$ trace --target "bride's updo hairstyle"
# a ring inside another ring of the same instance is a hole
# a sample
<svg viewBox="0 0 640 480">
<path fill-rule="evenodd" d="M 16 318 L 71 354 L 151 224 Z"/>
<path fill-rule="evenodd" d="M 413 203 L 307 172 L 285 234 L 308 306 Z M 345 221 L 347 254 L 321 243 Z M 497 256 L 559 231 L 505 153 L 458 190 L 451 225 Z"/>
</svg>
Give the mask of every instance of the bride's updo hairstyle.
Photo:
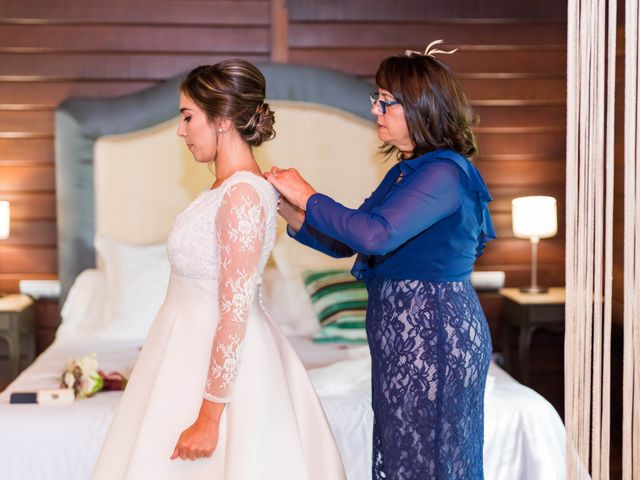
<svg viewBox="0 0 640 480">
<path fill-rule="evenodd" d="M 265 79 L 262 73 L 252 64 L 242 59 L 229 59 L 213 65 L 200 66 L 191 71 L 182 82 L 180 87 L 181 91 L 199 106 L 205 113 L 211 122 L 218 118 L 229 118 L 244 140 L 251 146 L 258 146 L 274 137 L 275 133 L 273 126 L 275 121 L 274 113 L 265 102 Z"/>
</svg>

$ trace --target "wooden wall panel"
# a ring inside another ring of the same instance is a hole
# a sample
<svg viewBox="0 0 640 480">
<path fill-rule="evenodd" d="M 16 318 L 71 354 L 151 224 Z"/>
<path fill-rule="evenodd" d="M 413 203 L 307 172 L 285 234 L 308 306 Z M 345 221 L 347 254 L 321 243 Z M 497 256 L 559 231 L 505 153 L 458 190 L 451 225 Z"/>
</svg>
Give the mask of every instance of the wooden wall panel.
<svg viewBox="0 0 640 480">
<path fill-rule="evenodd" d="M 44 81 L 30 82 L 17 80 L 13 81 L 9 79 L 0 82 L 0 109 L 4 112 L 15 111 L 43 110 L 52 111 L 66 98 L 81 96 L 115 96 L 129 94 L 149 87 L 157 83 L 152 80 L 120 81 L 116 82 L 112 81 L 100 80 L 91 81 L 75 79 L 64 81 Z"/>
<path fill-rule="evenodd" d="M 0 198 L 12 201 L 12 233 L 8 240 L 0 242 L 0 290 L 15 291 L 20 278 L 56 278 L 57 270 L 54 164 L 54 111 L 59 103 L 73 96 L 113 96 L 135 92 L 201 64 L 213 63 L 225 58 L 241 56 L 255 62 L 268 61 L 271 55 L 271 1 L 132 0 L 128 1 L 74 0 L 51 2 L 44 0 L 3 0 L 0 4 Z"/>
<path fill-rule="evenodd" d="M 479 49 L 460 51 L 446 59 L 446 63 L 455 71 L 461 73 L 497 73 L 562 74 L 566 69 L 566 50 L 562 48 L 554 48 L 547 51 L 532 50 L 492 49 Z M 311 65 L 324 66 L 348 72 L 360 76 L 369 76 L 376 71 L 381 59 L 404 52 L 396 48 L 387 48 L 357 49 L 350 46 L 349 48 L 329 48 L 319 47 L 303 49 L 291 49 L 289 55 L 290 60 L 295 63 L 302 63 Z M 425 47 L 431 37 L 425 36 Z M 455 47 L 456 43 L 448 42 L 447 46 Z"/>
<path fill-rule="evenodd" d="M 452 19 L 463 22 L 468 19 L 480 19 L 505 20 L 520 19 L 561 20 L 566 18 L 566 1 L 550 2 L 546 0 L 479 0 L 472 2 L 464 0 L 432 1 L 428 2 L 417 0 L 396 0 L 392 2 L 385 0 L 351 0 L 346 2 L 338 0 L 296 0 L 290 2 L 290 17 L 294 20 L 361 20 L 413 21 L 420 20 L 427 21 L 435 19 Z"/>
<path fill-rule="evenodd" d="M 499 238 L 492 242 L 491 248 L 486 248 L 482 260 L 483 265 L 502 263 L 512 264 L 528 264 L 530 257 L 531 244 L 528 240 L 524 240 L 512 238 Z M 555 237 L 553 238 L 541 240 L 539 246 L 538 259 L 541 264 L 550 264 L 556 261 L 558 257 L 564 257 L 564 237 Z"/>
<path fill-rule="evenodd" d="M 53 116 L 50 111 L 13 110 L 4 112 L 0 118 L 0 131 L 7 133 L 9 132 L 14 133 L 29 133 L 41 136 L 45 135 L 49 137 L 53 135 L 54 127 Z"/>
<path fill-rule="evenodd" d="M 46 163 L 53 164 L 54 160 L 53 141 L 53 135 L 43 135 L 36 132 L 20 132 L 6 131 L 0 133 L 0 169 L 4 166 L 14 164 L 24 165 L 38 163 Z M 0 177 L 0 186 L 4 180 Z M 5 112 L 0 112 L 3 116 Z"/>
<path fill-rule="evenodd" d="M 551 158 L 564 158 L 565 152 L 565 133 L 561 131 L 547 131 L 538 129 L 534 127 L 521 127 L 517 130 L 506 127 L 501 129 L 480 131 L 478 137 L 479 154 L 508 156 L 513 155 L 521 156 L 528 155 Z M 533 171 L 529 171 L 526 175 L 535 175 L 540 172 L 540 166 L 526 165 L 534 167 Z"/>
<path fill-rule="evenodd" d="M 51 273 L 57 271 L 57 251 L 55 247 L 45 247 L 22 245 L 18 247 L 14 246 L 4 245 L 0 251 L 0 255 L 2 259 L 3 270 L 7 272 L 42 273 Z"/>
<path fill-rule="evenodd" d="M 548 103 L 544 105 L 537 104 L 531 101 L 519 100 L 508 103 L 501 100 L 497 100 L 490 102 L 481 102 L 471 97 L 471 102 L 475 112 L 479 118 L 481 126 L 486 127 L 500 126 L 507 124 L 513 127 L 536 127 L 540 126 L 545 127 L 554 127 L 565 128 L 566 122 L 566 107 L 565 102 Z M 501 83 L 493 93 L 498 96 L 504 85 Z M 549 95 L 555 95 L 553 92 Z"/>
<path fill-rule="evenodd" d="M 402 51 L 406 49 L 424 49 L 423 40 L 428 39 L 442 39 L 472 48 L 489 45 L 520 45 L 524 46 L 535 44 L 541 37 L 549 44 L 561 45 L 566 42 L 564 27 L 564 22 L 551 22 L 547 23 L 514 21 L 493 21 L 469 20 L 462 22 L 458 19 L 436 22 L 432 20 L 418 21 L 414 18 L 406 21 L 390 21 L 380 17 L 369 21 L 349 22 L 325 21 L 317 18 L 301 20 L 292 17 L 292 22 L 289 28 L 289 44 L 292 49 L 315 48 L 319 46 L 338 48 L 376 48 L 383 46 Z"/>
<path fill-rule="evenodd" d="M 210 26 L 206 25 L 174 26 L 159 28 L 155 26 L 120 25 L 81 25 L 73 27 L 73 36 L 69 35 L 69 26 L 63 25 L 5 25 L 0 31 L 0 51 L 11 53 L 91 52 L 130 52 L 159 54 L 164 53 L 222 52 L 226 54 L 237 53 L 269 53 L 269 30 L 259 25 L 239 28 L 235 26 Z"/>
<path fill-rule="evenodd" d="M 491 187 L 491 193 L 493 197 L 493 201 L 491 207 L 492 212 L 507 213 L 511 213 L 511 200 L 519 196 L 544 195 L 552 196 L 556 198 L 558 202 L 558 206 L 559 210 L 564 210 L 565 200 L 564 194 L 565 188 L 565 184 L 546 184 L 544 185 L 520 186 L 513 185 L 495 186 Z M 564 232 L 559 229 L 559 234 Z"/>
<path fill-rule="evenodd" d="M 57 241 L 56 220 L 13 220 L 11 227 L 11 234 L 9 238 L 3 242 L 3 246 L 35 246 L 56 248 Z"/>
<path fill-rule="evenodd" d="M 19 278 L 51 278 L 56 276 L 54 163 L 53 158 L 53 111 L 60 102 L 72 96 L 114 96 L 138 91 L 198 65 L 238 55 L 253 61 L 287 61 L 336 68 L 372 81 L 379 61 L 386 56 L 424 48 L 431 40 L 442 38 L 461 51 L 443 58 L 457 73 L 480 121 L 477 131 L 481 151 L 476 164 L 486 178 L 494 198 L 492 209 L 500 239 L 488 247 L 477 268 L 506 270 L 508 286 L 529 282 L 529 242 L 513 238 L 510 228 L 510 200 L 516 196 L 540 194 L 555 196 L 559 201 L 561 219 L 564 213 L 566 41 L 565 12 L 567 2 L 484 0 L 472 3 L 456 0 L 425 3 L 417 0 L 290 1 L 142 0 L 68 0 L 60 3 L 43 0 L 3 0 L 0 4 L 0 197 L 12 201 L 13 233 L 11 240 L 0 243 L 0 289 L 15 290 Z M 560 285 L 564 280 L 563 234 L 541 243 L 540 281 Z"/>
<path fill-rule="evenodd" d="M 2 194 L 2 198 L 11 202 L 11 216 L 13 221 L 28 220 L 56 220 L 55 193 L 51 192 L 46 192 L 24 193 L 20 192 L 10 193 L 6 192 Z"/>
<path fill-rule="evenodd" d="M 84 53 L 78 54 L 56 53 L 47 54 L 37 53 L 27 55 L 20 53 L 0 53 L 0 80 L 12 80 L 16 79 L 24 81 L 69 80 L 73 79 L 86 81 L 99 80 L 121 81 L 126 80 L 147 80 L 160 81 L 181 73 L 202 64 L 213 63 L 239 54 L 234 52 L 227 54 L 223 52 L 216 52 L 211 54 L 201 53 L 166 54 L 162 53 L 155 55 L 124 52 L 122 53 Z M 245 52 L 241 57 L 253 62 L 268 61 L 269 55 L 262 53 L 250 54 Z"/>
<path fill-rule="evenodd" d="M 478 270 L 506 270 L 508 286 L 528 284 L 530 272 L 530 245 L 527 240 L 515 239 L 511 231 L 511 199 L 527 195 L 552 195 L 559 201 L 559 236 L 541 243 L 539 277 L 542 283 L 560 285 L 564 283 L 564 218 L 566 127 L 566 2 L 550 4 L 539 2 L 505 2 L 488 0 L 475 5 L 460 1 L 419 3 L 406 1 L 390 2 L 357 0 L 352 2 L 315 2 L 302 0 L 289 5 L 289 57 L 292 61 L 344 70 L 372 81 L 379 63 L 384 57 L 403 53 L 405 49 L 420 50 L 433 40 L 444 39 L 446 48 L 460 48 L 455 54 L 441 57 L 457 74 L 479 119 L 477 134 L 480 153 L 475 163 L 485 178 L 495 199 L 491 207 L 500 239 L 489 245 L 478 263 Z"/>
<path fill-rule="evenodd" d="M 488 78 L 466 78 L 462 76 L 461 83 L 467 96 L 476 102 L 489 100 L 510 101 L 526 101 L 533 104 L 541 101 L 547 103 L 552 102 L 563 105 L 566 100 L 566 80 L 562 74 L 527 78 L 510 78 L 506 76 L 499 78 L 492 77 Z"/>
<path fill-rule="evenodd" d="M 66 25 L 70 26 L 111 24 L 116 25 L 156 25 L 160 27 L 178 25 L 234 25 L 247 26 L 260 25 L 269 26 L 269 1 L 223 1 L 191 0 L 174 1 L 168 0 L 146 0 L 138 1 L 116 0 L 105 1 L 101 0 L 66 0 L 62 2 L 53 2 L 45 0 L 3 0 L 0 4 L 0 17 L 3 23 L 9 24 Z"/>
<path fill-rule="evenodd" d="M 54 166 L 52 162 L 48 164 L 3 165 L 5 164 L 0 163 L 0 192 L 51 192 L 55 190 L 54 179 Z"/>
</svg>

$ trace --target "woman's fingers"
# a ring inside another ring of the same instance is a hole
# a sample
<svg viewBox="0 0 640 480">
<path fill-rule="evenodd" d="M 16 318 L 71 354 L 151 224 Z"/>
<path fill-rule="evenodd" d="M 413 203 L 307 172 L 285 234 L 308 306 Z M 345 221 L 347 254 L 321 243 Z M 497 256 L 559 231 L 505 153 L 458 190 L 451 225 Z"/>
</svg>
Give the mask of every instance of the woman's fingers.
<svg viewBox="0 0 640 480">
<path fill-rule="evenodd" d="M 269 170 L 269 175 L 282 176 L 289 176 L 293 174 L 294 176 L 299 177 L 301 176 L 295 168 L 288 168 L 282 169 L 278 167 L 274 166 Z"/>
<path fill-rule="evenodd" d="M 184 461 L 189 460 L 191 461 L 198 460 L 212 456 L 214 450 L 207 450 L 200 448 L 190 447 L 179 442 L 175 447 L 173 452 L 170 458 L 172 460 L 179 458 Z"/>
<path fill-rule="evenodd" d="M 282 170 L 273 171 L 273 168 L 270 172 L 265 174 L 265 179 L 271 183 L 277 190 L 284 194 L 285 192 L 282 191 L 283 187 L 283 179 Z"/>
<path fill-rule="evenodd" d="M 183 446 L 182 448 L 181 446 L 181 459 L 184 460 L 190 460 L 190 453 L 188 448 Z"/>
<path fill-rule="evenodd" d="M 271 172 L 264 177 L 280 192 L 280 194 L 300 209 L 304 209 L 308 199 L 315 191 L 311 185 L 303 178 L 297 170 L 293 168 L 283 169 L 279 169 L 276 167 L 272 167 Z"/>
<path fill-rule="evenodd" d="M 182 437 L 178 442 L 174 449 L 174 451 L 170 459 L 173 460 L 179 457 L 182 461 L 194 459 L 195 455 L 192 455 L 191 449 L 182 442 Z"/>
<path fill-rule="evenodd" d="M 291 182 L 293 169 L 280 169 L 276 167 L 272 167 L 268 174 L 265 175 L 265 178 L 273 184 L 277 188 L 281 188 L 287 185 L 288 182 Z"/>
<path fill-rule="evenodd" d="M 196 450 L 188 449 L 187 452 L 187 456 L 189 460 L 195 460 L 199 459 L 199 455 L 197 451 Z"/>
<path fill-rule="evenodd" d="M 179 454 L 179 449 L 177 444 L 174 448 L 174 450 L 170 458 L 170 460 L 174 460 L 174 459 L 178 458 Z"/>
</svg>

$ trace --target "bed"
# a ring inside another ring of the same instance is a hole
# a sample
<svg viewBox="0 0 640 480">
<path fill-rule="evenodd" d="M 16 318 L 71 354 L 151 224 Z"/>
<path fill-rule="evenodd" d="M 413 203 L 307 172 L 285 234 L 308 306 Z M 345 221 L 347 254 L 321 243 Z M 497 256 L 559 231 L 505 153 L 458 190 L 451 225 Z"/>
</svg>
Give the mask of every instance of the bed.
<svg viewBox="0 0 640 480">
<path fill-rule="evenodd" d="M 56 113 L 56 161 L 60 271 L 63 301 L 62 322 L 54 343 L 0 395 L 0 477 L 11 479 L 88 479 L 121 393 L 107 391 L 68 406 L 8 405 L 10 392 L 56 387 L 66 359 L 95 353 L 103 370 L 130 373 L 156 308 L 161 303 L 168 271 L 164 244 L 173 216 L 212 182 L 212 174 L 194 162 L 176 135 L 179 79 L 172 79 L 141 93 L 110 99 L 76 99 L 65 102 Z M 256 150 L 256 157 L 264 170 L 277 165 L 297 167 L 322 191 L 340 198 L 347 206 L 357 206 L 391 165 L 375 154 L 378 144 L 367 97 L 371 84 L 336 71 L 285 64 L 260 65 L 267 78 L 267 96 L 276 114 L 277 138 Z M 370 404 L 370 359 L 366 346 L 310 341 L 319 325 L 301 280 L 301 272 L 311 269 L 348 268 L 349 261 L 329 259 L 300 246 L 284 235 L 283 225 L 265 274 L 263 287 L 266 308 L 290 339 L 302 360 L 319 395 L 344 460 L 349 480 L 370 479 L 372 415 Z M 492 479 L 564 479 L 564 427 L 553 407 L 535 392 L 521 385 L 492 363 L 485 393 L 485 477 Z"/>
</svg>

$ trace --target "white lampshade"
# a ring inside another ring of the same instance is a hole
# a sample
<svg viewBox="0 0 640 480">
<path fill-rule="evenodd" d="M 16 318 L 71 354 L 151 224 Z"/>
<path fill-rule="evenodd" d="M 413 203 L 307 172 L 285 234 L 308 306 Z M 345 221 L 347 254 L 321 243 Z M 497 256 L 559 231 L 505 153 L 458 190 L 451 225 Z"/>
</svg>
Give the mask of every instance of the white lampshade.
<svg viewBox="0 0 640 480">
<path fill-rule="evenodd" d="M 6 239 L 9 237 L 10 229 L 10 205 L 8 201 L 0 201 L 0 239 Z"/>
<path fill-rule="evenodd" d="M 512 200 L 512 226 L 514 234 L 517 238 L 538 239 L 552 237 L 557 234 L 557 207 L 555 198 L 548 196 L 529 196 L 516 198 Z"/>
</svg>

